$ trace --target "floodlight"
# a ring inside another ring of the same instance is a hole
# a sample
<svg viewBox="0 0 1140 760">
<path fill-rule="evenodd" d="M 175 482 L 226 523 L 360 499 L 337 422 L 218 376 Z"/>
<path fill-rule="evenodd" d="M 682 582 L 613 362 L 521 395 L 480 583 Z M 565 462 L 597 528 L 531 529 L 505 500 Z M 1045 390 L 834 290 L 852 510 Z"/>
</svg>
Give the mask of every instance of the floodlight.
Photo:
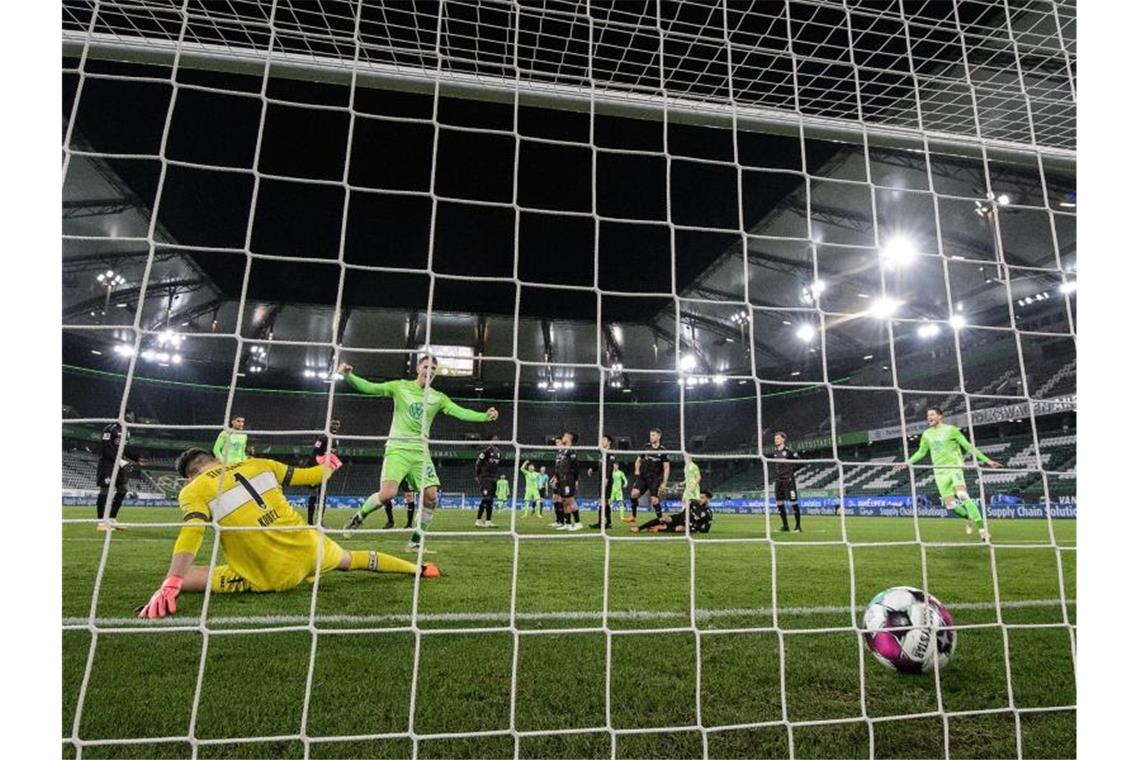
<svg viewBox="0 0 1140 760">
<path fill-rule="evenodd" d="M 796 333 L 797 337 L 804 342 L 810 342 L 814 339 L 816 332 L 814 328 L 809 324 L 803 324 L 797 329 Z"/>
<path fill-rule="evenodd" d="M 872 316 L 882 319 L 888 318 L 895 313 L 902 304 L 894 299 L 883 297 L 872 302 L 869 312 Z"/>
<path fill-rule="evenodd" d="M 889 240 L 879 253 L 883 267 L 890 268 L 909 265 L 918 254 L 913 241 L 904 236 L 898 235 Z"/>
</svg>

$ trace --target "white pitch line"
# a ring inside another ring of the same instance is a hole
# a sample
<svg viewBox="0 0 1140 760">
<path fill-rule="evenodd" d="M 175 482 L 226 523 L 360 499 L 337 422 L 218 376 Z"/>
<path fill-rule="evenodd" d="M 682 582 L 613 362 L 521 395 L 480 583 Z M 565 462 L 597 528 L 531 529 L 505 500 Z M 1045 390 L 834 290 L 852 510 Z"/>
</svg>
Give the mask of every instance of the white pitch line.
<svg viewBox="0 0 1140 760">
<path fill-rule="evenodd" d="M 309 622 L 309 616 L 267 615 L 263 616 L 226 616 L 208 617 L 206 626 L 258 625 L 303 625 Z M 417 623 L 436 622 L 496 622 L 509 621 L 510 614 L 503 612 L 422 613 L 416 617 Z M 339 624 L 411 623 L 411 616 L 406 614 L 360 615 L 333 615 L 315 615 L 314 623 Z M 552 612 L 520 612 L 515 615 L 516 620 L 529 621 L 602 620 L 601 611 L 556 611 Z M 197 617 L 167 618 L 151 621 L 142 621 L 134 617 L 106 617 L 94 619 L 95 626 L 113 627 L 127 625 L 182 625 L 193 624 Z M 685 611 L 619 610 L 609 612 L 609 619 L 635 620 L 689 619 L 689 613 Z M 733 608 L 727 609 L 696 609 L 696 619 L 701 620 L 745 616 L 768 616 L 772 614 L 772 608 Z M 811 615 L 849 613 L 851 608 L 840 606 L 822 606 L 818 607 L 791 607 L 778 609 L 781 615 Z M 1002 604 L 1002 609 L 1033 608 L 1060 606 L 1060 599 L 1013 600 Z M 951 610 L 981 610 L 994 608 L 994 602 L 946 603 Z M 90 622 L 88 618 L 71 617 L 62 619 L 65 626 L 86 626 Z M 1069 600 L 1068 605 L 1075 606 L 1076 600 Z"/>
</svg>

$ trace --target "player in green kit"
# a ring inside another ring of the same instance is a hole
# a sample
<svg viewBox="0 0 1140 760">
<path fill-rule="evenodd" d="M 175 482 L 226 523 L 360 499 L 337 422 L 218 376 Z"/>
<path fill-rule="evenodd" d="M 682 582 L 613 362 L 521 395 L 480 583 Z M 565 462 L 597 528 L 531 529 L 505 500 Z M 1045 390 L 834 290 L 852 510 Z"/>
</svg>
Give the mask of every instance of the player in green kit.
<svg viewBox="0 0 1140 760">
<path fill-rule="evenodd" d="M 223 429 L 219 434 L 212 449 L 214 457 L 225 464 L 234 464 L 243 462 L 248 459 L 247 448 L 248 435 L 244 432 L 245 420 L 243 416 L 236 416 L 231 421 L 229 429 Z"/>
<path fill-rule="evenodd" d="M 620 464 L 616 461 L 612 462 L 611 491 L 609 495 L 611 507 L 617 505 L 620 515 L 620 519 L 625 520 L 625 511 L 624 490 L 628 482 L 627 476 L 621 469 Z"/>
<path fill-rule="evenodd" d="M 496 484 L 496 500 L 497 506 L 500 512 L 506 509 L 508 501 L 510 497 L 510 483 L 507 478 L 506 474 L 501 474 Z"/>
<path fill-rule="evenodd" d="M 922 434 L 919 447 L 905 463 L 895 464 L 894 470 L 899 471 L 917 463 L 929 453 L 934 469 L 934 477 L 944 504 L 947 508 L 967 521 L 966 531 L 969 535 L 976 526 L 982 539 L 988 541 L 990 536 L 983 526 L 982 516 L 977 504 L 968 494 L 963 469 L 965 451 L 973 454 L 978 461 L 992 468 L 1002 466 L 996 461 L 991 459 L 971 444 L 957 427 L 942 422 L 942 409 L 935 407 L 927 409 L 926 417 L 929 427 Z"/>
<path fill-rule="evenodd" d="M 489 422 L 497 419 L 498 413 L 494 407 L 479 412 L 461 407 L 444 394 L 429 386 L 439 362 L 433 357 L 425 355 L 418 361 L 416 380 L 394 380 L 378 383 L 370 382 L 353 374 L 351 365 L 343 362 L 337 370 L 355 390 L 364 394 L 391 397 L 394 403 L 394 413 L 386 444 L 379 491 L 368 497 L 362 507 L 350 520 L 343 530 L 346 538 L 361 525 L 367 516 L 397 494 L 402 479 L 414 490 L 422 492 L 420 523 L 425 530 L 432 520 L 438 500 L 439 478 L 430 457 L 427 441 L 432 421 L 439 412 L 470 422 Z M 407 547 L 408 551 L 419 551 L 422 537 L 420 530 L 414 530 Z"/>
<path fill-rule="evenodd" d="M 528 517 L 532 512 L 537 515 L 541 514 L 542 506 L 542 499 L 539 486 L 541 475 L 529 461 L 524 461 L 521 470 L 525 480 L 525 486 L 523 504 L 522 517 Z"/>
</svg>

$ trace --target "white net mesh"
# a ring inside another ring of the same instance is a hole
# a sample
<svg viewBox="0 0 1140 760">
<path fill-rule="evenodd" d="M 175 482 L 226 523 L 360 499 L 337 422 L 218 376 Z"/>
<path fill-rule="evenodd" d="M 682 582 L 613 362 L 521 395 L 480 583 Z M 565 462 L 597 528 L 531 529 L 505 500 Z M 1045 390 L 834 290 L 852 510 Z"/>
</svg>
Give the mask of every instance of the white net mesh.
<svg viewBox="0 0 1140 760">
<path fill-rule="evenodd" d="M 65 355 L 119 353 L 120 371 L 66 367 L 112 400 L 65 409 L 65 441 L 116 421 L 154 452 L 205 440 L 242 412 L 266 457 L 294 456 L 296 443 L 346 420 L 341 446 L 360 454 L 339 494 L 363 496 L 375 487 L 376 465 L 362 462 L 384 438 L 380 415 L 334 382 L 309 395 L 273 395 L 255 381 L 283 367 L 321 381 L 344 359 L 400 375 L 415 348 L 473 342 L 474 377 L 499 383 L 503 446 L 512 462 L 551 456 L 550 435 L 576 429 L 586 459 L 598 435 L 617 430 L 631 462 L 651 425 L 663 427 L 677 482 L 682 454 L 696 454 L 726 513 L 709 536 L 536 531 L 513 509 L 498 532 L 433 525 L 422 547 L 476 545 L 481 557 L 440 583 L 501 588 L 506 604 L 478 596 L 443 605 L 417 577 L 407 607 L 376 607 L 369 586 L 319 582 L 246 612 L 206 592 L 199 609 L 144 626 L 105 600 L 119 587 L 136 594 L 162 571 L 131 566 L 134 546 L 173 542 L 170 519 L 132 519 L 133 533 L 99 533 L 79 614 L 66 614 L 64 750 L 77 756 L 181 746 L 194 757 L 219 753 L 370 754 L 809 756 L 920 747 L 942 757 L 964 752 L 1024 756 L 1069 751 L 1074 707 L 1073 521 L 1075 393 L 1075 8 L 1067 2 L 506 3 L 230 2 L 64 2 L 64 276 L 107 278 L 64 307 Z M 964 642 L 956 660 L 919 680 L 887 681 L 861 645 L 862 609 L 874 592 L 893 585 L 917 585 L 947 601 Z M 970 459 L 965 476 L 995 540 L 978 546 L 942 529 L 929 459 L 896 476 L 889 465 L 914 452 L 925 407 L 937 406 L 1003 468 L 985 473 Z M 790 541 L 779 534 L 769 462 L 771 434 L 787 427 L 803 454 L 804 520 L 828 526 Z M 140 636 L 193 638 L 181 682 L 135 680 L 112 664 Z M 528 167 L 543 148 L 583 152 L 589 175 L 569 205 L 542 201 Z M 101 679 L 132 690 L 182 689 L 187 715 L 102 720 L 111 697 Z M 591 230 L 588 246 L 551 281 L 522 241 L 533 224 L 557 236 L 576 223 Z M 329 680 L 356 684 L 349 703 L 363 712 L 399 702 L 398 714 L 383 730 L 330 728 Z M 299 713 L 294 721 L 224 721 L 227 683 L 261 677 L 268 708 Z M 225 147 L 195 151 L 180 129 L 179 113 L 217 95 Z M 264 225 L 297 231 L 313 218 L 290 219 L 305 203 L 329 209 L 331 233 L 310 253 L 265 236 Z M 353 242 L 362 197 L 369 213 L 407 217 L 420 236 Z M 275 266 L 311 287 L 300 328 L 264 283 Z M 511 170 L 463 181 L 439 168 L 483 144 Z M 376 637 L 407 638 L 399 669 L 378 671 L 351 646 Z M 406 323 L 368 323 L 362 302 L 401 303 L 397 282 L 421 294 Z M 97 127 L 128 107 L 162 128 L 121 143 Z M 463 461 L 469 431 L 443 422 L 430 440 L 435 459 Z M 368 142 L 388 140 L 429 158 L 418 178 L 397 160 L 366 153 Z M 494 233 L 456 212 L 457 204 L 507 215 L 506 259 Z M 227 379 L 187 384 L 155 369 L 221 363 Z M 553 109 L 584 128 L 584 138 L 533 128 L 533 113 Z M 496 637 L 508 642 L 495 671 L 472 674 L 466 659 Z M 578 679 L 598 682 L 595 703 L 567 705 L 549 691 Z M 632 213 L 639 174 L 652 174 L 661 209 Z M 236 225 L 205 197 L 242 182 Z M 73 545 L 97 521 L 65 510 L 65 562 Z M 455 298 L 462 289 L 484 289 L 500 306 L 491 317 Z M 279 654 L 300 667 L 277 667 L 258 647 L 293 636 L 301 643 Z M 505 119 L 463 117 L 462 102 L 505 107 Z M 164 490 L 156 457 L 131 491 Z M 467 686 L 474 716 L 438 695 Z M 153 89 L 152 96 L 115 100 L 114 85 Z M 92 462 L 72 450 L 64 462 L 86 479 Z M 315 163 L 282 170 L 280 156 L 311 153 Z M 280 138 L 283 112 L 312 122 Z M 108 483 L 129 468 L 125 436 Z M 230 225 L 241 231 L 224 240 L 195 230 Z M 267 670 L 228 676 L 235 658 Z M 282 81 L 327 87 L 290 96 Z M 395 180 L 362 180 L 372 161 Z M 985 692 L 965 688 L 952 671 L 960 666 Z M 356 664 L 336 672 L 322 648 Z M 395 250 L 422 243 L 423 262 Z M 649 148 L 623 133 L 657 133 Z M 566 581 L 532 581 L 535 566 Z M 319 490 L 319 502 L 333 501 L 336 480 Z M 578 654 L 600 648 L 596 671 Z M 535 651 L 550 652 L 550 668 L 535 667 Z M 355 539 L 380 540 L 371 523 Z M 214 540 L 209 566 L 225 563 Z M 383 106 L 410 97 L 423 107 Z"/>
</svg>

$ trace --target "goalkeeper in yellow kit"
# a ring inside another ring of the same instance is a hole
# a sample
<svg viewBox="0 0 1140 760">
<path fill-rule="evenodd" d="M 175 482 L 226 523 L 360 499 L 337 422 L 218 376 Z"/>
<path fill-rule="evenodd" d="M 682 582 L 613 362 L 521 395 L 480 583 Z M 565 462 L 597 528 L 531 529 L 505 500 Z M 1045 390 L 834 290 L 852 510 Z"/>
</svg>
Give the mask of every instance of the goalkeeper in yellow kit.
<svg viewBox="0 0 1140 760">
<path fill-rule="evenodd" d="M 322 456 L 317 466 L 298 469 L 272 460 L 256 458 L 224 465 L 208 451 L 189 448 L 177 460 L 178 474 L 189 481 L 178 495 L 184 524 L 176 541 L 167 577 L 148 603 L 139 610 L 139 617 L 159 618 L 176 612 L 176 598 L 180 592 L 204 592 L 208 585 L 212 593 L 281 591 L 291 589 L 321 573 L 337 570 L 365 570 L 437 577 L 440 570 L 429 562 L 421 566 L 375 551 L 348 551 L 307 524 L 286 500 L 283 487 L 319 485 L 341 466 L 335 454 Z M 213 567 L 192 565 L 210 522 L 222 528 L 220 539 L 227 563 Z"/>
</svg>

